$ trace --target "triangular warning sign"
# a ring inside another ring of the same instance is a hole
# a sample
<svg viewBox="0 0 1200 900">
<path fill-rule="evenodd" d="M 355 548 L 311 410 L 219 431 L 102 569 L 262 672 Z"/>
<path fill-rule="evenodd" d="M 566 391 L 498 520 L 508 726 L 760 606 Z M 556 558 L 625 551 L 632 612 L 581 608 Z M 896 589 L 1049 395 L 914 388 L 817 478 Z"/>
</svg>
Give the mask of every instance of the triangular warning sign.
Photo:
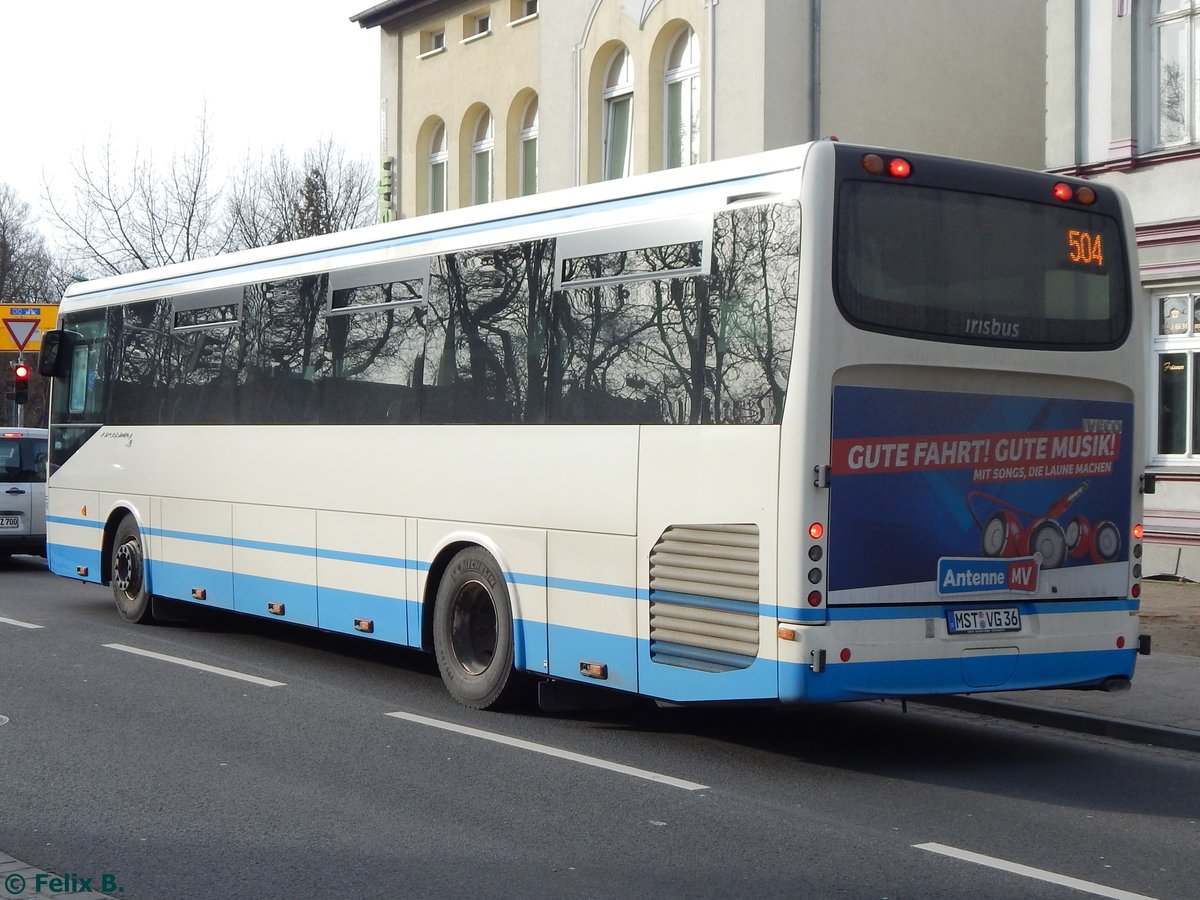
<svg viewBox="0 0 1200 900">
<path fill-rule="evenodd" d="M 18 350 L 23 350 L 40 324 L 40 319 L 4 319 L 3 321 Z"/>
</svg>

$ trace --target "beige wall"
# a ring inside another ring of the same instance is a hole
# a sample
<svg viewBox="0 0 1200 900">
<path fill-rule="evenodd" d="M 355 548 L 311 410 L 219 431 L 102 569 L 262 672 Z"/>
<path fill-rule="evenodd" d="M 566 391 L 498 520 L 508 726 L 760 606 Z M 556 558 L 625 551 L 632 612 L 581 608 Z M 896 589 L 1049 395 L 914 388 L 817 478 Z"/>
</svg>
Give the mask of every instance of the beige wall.
<svg viewBox="0 0 1200 900">
<path fill-rule="evenodd" d="M 839 139 L 1038 168 L 1042 166 L 1045 89 L 1045 0 L 827 0 L 822 6 L 820 133 L 837 135 Z"/>
<path fill-rule="evenodd" d="M 701 55 L 700 150 L 702 160 L 746 154 L 833 134 L 848 140 L 1040 167 L 1045 157 L 1045 53 L 1050 14 L 1043 0 L 693 0 L 542 0 L 539 17 L 510 28 L 514 0 L 443 1 L 381 27 L 381 94 L 387 118 L 387 148 L 400 162 L 397 211 L 405 217 L 427 211 L 427 139 L 432 121 L 444 121 L 448 139 L 448 204 L 453 208 L 469 201 L 471 129 L 480 108 L 490 109 L 495 123 L 494 198 L 515 196 L 519 191 L 514 138 L 525 99 L 536 92 L 539 102 L 539 188 L 544 192 L 600 178 L 603 128 L 600 88 L 614 49 L 627 47 L 634 65 L 633 171 L 653 171 L 664 167 L 663 67 L 668 43 L 687 24 L 697 33 Z M 492 34 L 463 44 L 463 15 L 487 9 L 492 17 Z M 422 57 L 421 32 L 445 25 L 446 50 Z M 815 31 L 819 25 L 817 56 L 813 56 Z"/>
<path fill-rule="evenodd" d="M 398 59 L 399 82 L 393 87 L 385 74 L 384 93 L 394 89 L 395 97 L 387 102 L 389 111 L 395 106 L 399 126 L 393 153 L 400 159 L 399 206 L 402 217 L 428 211 L 428 165 L 429 139 L 438 121 L 445 125 L 447 144 L 447 202 L 449 209 L 470 204 L 471 195 L 471 147 L 479 114 L 486 109 L 494 119 L 493 198 L 499 199 L 520 194 L 514 142 L 527 99 L 538 90 L 539 78 L 540 18 L 514 25 L 510 0 L 452 4 L 438 7 L 439 13 L 405 21 L 402 31 L 384 30 L 384 42 Z M 488 35 L 475 38 L 464 32 L 464 17 L 486 11 L 491 15 L 491 29 Z M 445 50 L 422 54 L 422 33 L 441 28 L 445 30 Z"/>
</svg>

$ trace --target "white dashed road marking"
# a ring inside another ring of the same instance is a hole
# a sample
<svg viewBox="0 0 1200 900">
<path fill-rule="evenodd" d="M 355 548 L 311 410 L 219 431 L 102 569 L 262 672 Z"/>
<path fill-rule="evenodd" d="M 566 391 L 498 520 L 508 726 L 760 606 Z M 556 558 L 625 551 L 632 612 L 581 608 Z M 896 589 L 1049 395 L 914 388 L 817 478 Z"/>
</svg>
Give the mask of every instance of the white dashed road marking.
<svg viewBox="0 0 1200 900">
<path fill-rule="evenodd" d="M 386 715 L 415 723 L 433 727 L 575 762 L 692 791 L 709 789 L 705 785 L 642 769 L 545 745 L 405 712 L 393 712 Z"/>
</svg>

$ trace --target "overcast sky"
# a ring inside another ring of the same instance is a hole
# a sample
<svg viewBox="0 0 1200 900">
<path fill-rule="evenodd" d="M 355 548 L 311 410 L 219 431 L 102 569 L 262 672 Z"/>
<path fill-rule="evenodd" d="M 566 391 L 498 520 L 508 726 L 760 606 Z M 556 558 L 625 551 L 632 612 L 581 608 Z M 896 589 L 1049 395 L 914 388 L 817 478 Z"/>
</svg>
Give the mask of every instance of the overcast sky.
<svg viewBox="0 0 1200 900">
<path fill-rule="evenodd" d="M 354 158 L 376 160 L 380 148 L 378 30 L 363 30 L 348 17 L 375 4 L 374 0 L 63 0 L 0 0 L 0 182 L 7 183 L 39 214 L 43 171 L 56 195 L 66 196 L 72 184 L 71 160 L 85 150 L 92 159 L 108 139 L 123 160 L 151 152 L 157 165 L 168 166 L 172 153 L 186 151 L 205 108 L 220 170 L 238 167 L 249 152 L 255 159 L 281 146 L 295 158 L 324 137 L 331 137 Z"/>
</svg>

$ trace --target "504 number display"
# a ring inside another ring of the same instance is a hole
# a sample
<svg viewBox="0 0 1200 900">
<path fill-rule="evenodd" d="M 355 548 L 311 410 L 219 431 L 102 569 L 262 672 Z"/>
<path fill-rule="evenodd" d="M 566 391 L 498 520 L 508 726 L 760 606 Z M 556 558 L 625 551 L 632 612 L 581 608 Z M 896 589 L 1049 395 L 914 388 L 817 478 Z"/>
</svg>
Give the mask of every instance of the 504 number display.
<svg viewBox="0 0 1200 900">
<path fill-rule="evenodd" d="M 1104 254 L 1101 234 L 1096 234 L 1086 231 L 1072 229 L 1067 231 L 1068 258 L 1070 262 L 1085 265 L 1104 266 Z"/>
</svg>

